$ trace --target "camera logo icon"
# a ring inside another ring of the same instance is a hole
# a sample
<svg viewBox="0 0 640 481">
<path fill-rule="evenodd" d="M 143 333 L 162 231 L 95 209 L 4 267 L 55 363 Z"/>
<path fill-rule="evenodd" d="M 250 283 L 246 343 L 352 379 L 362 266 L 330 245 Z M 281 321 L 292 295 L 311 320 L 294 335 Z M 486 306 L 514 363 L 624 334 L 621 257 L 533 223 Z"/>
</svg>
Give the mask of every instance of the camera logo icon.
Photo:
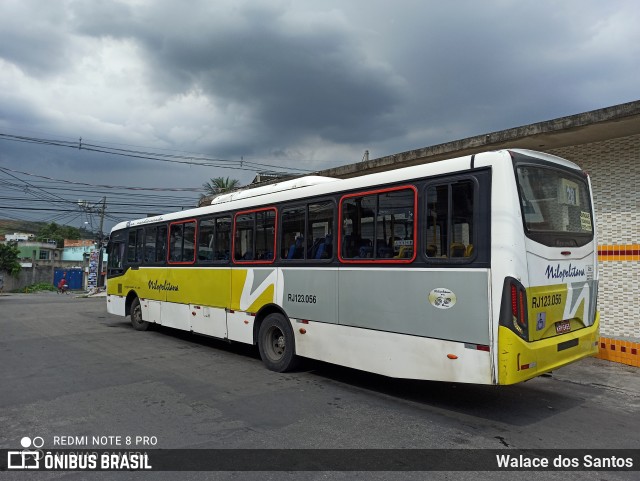
<svg viewBox="0 0 640 481">
<path fill-rule="evenodd" d="M 21 440 L 22 450 L 8 451 L 7 468 L 24 470 L 31 469 L 39 469 L 40 465 L 40 460 L 43 455 L 42 451 L 39 448 L 43 447 L 44 442 L 43 438 L 38 436 L 33 439 L 25 436 Z"/>
</svg>

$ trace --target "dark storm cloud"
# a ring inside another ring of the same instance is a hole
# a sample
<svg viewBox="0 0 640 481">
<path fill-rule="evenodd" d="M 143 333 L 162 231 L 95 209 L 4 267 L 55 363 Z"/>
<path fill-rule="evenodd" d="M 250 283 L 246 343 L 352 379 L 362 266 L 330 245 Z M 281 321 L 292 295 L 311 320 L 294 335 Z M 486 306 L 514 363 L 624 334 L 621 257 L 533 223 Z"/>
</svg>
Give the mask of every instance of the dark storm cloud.
<svg viewBox="0 0 640 481">
<path fill-rule="evenodd" d="M 549 119 L 637 99 L 637 88 L 631 85 L 640 67 L 638 31 L 632 25 L 639 15 L 631 2 L 533 2 L 503 1 L 491 2 L 457 1 L 453 2 L 412 2 L 412 7 L 390 11 L 385 22 L 380 22 L 378 1 L 370 8 L 358 12 L 362 22 L 385 28 L 385 34 L 370 37 L 371 45 L 383 58 L 389 58 L 399 75 L 408 80 L 405 92 L 408 100 L 402 107 L 405 122 L 413 126 L 416 132 L 424 131 L 417 144 L 409 145 L 408 137 L 391 139 L 398 149 L 417 147 Z M 350 10 L 346 14 L 351 17 L 356 13 Z M 605 87 L 616 84 L 616 90 Z"/>
<path fill-rule="evenodd" d="M 95 12 L 90 4 L 80 4 L 86 11 L 78 9 L 75 16 L 78 30 L 89 36 L 108 36 L 134 39 L 144 50 L 144 58 L 148 63 L 148 80 L 153 87 L 173 96 L 197 90 L 217 100 L 221 106 L 232 104 L 241 105 L 249 114 L 248 123 L 251 127 L 249 143 L 278 138 L 282 145 L 293 139 L 311 135 L 339 143 L 367 141 L 381 135 L 396 135 L 402 132 L 402 126 L 391 122 L 390 116 L 402 100 L 402 83 L 389 68 L 372 63 L 357 42 L 345 19 L 339 14 L 309 14 L 311 19 L 299 18 L 287 11 L 287 4 L 234 3 L 232 7 L 210 2 L 204 2 L 176 12 L 176 4 L 152 9 L 141 7 L 133 12 Z M 180 22 L 172 22 L 179 14 Z"/>
<path fill-rule="evenodd" d="M 63 27 L 67 21 L 67 13 L 54 2 L 40 2 L 36 5 L 28 1 L 23 2 L 8 0 L 0 9 L 0 58 L 18 66 L 30 75 L 38 77 L 51 75 L 66 68 L 72 60 L 71 54 L 73 49 L 69 42 L 68 34 Z"/>
</svg>

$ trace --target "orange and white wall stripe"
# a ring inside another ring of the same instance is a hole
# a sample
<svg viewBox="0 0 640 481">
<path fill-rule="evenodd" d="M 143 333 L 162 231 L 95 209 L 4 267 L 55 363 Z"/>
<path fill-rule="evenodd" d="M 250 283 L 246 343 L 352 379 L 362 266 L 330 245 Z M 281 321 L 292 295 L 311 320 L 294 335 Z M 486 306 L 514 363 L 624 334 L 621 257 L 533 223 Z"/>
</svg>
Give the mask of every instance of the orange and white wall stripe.
<svg viewBox="0 0 640 481">
<path fill-rule="evenodd" d="M 627 244 L 623 245 L 598 245 L 598 260 L 602 262 L 613 261 L 640 261 L 640 244 Z"/>
</svg>

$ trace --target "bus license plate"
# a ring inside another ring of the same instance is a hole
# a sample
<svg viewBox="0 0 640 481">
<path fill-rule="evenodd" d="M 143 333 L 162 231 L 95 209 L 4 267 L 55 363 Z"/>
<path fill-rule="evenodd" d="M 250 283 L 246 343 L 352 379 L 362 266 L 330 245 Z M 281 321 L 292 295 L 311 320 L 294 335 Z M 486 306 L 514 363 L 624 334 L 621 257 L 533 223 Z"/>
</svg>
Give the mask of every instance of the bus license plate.
<svg viewBox="0 0 640 481">
<path fill-rule="evenodd" d="M 557 322 L 555 323 L 556 333 L 559 334 L 563 334 L 569 332 L 570 332 L 571 328 L 570 321 L 568 320 L 562 320 L 564 321 Z"/>
</svg>

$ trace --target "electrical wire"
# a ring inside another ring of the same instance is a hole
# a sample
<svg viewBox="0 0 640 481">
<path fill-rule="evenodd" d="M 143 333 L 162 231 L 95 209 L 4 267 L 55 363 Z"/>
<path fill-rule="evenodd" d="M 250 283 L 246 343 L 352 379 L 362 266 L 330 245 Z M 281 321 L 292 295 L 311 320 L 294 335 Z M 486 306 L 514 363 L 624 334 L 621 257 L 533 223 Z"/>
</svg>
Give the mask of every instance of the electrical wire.
<svg viewBox="0 0 640 481">
<path fill-rule="evenodd" d="M 84 215 L 89 223 L 93 225 L 92 212 L 78 205 L 79 200 L 67 198 L 71 193 L 84 197 L 83 202 L 96 204 L 102 200 L 95 196 L 101 194 L 109 199 L 108 206 L 128 207 L 132 209 L 103 212 L 104 218 L 114 222 L 122 221 L 121 215 L 129 217 L 148 215 L 150 210 L 175 211 L 196 206 L 197 198 L 173 195 L 173 193 L 204 193 L 203 187 L 167 188 L 96 184 L 66 180 L 22 171 L 0 166 L 0 172 L 7 177 L 0 179 L 0 184 L 8 191 L 21 192 L 22 196 L 2 197 L 1 213 L 5 217 L 20 220 L 9 212 L 20 211 L 21 217 L 34 219 L 36 213 L 40 213 L 48 221 L 64 221 L 68 225 Z M 79 141 L 71 141 L 0 133 L 0 140 L 83 150 L 105 154 L 190 165 L 252 171 L 268 168 L 280 170 L 269 172 L 277 174 L 306 173 L 313 171 L 307 169 L 286 167 L 262 162 L 211 158 L 198 154 L 173 154 L 136 149 L 126 149 Z M 39 207 L 36 203 L 48 203 L 53 207 Z M 68 208 L 61 212 L 55 205 Z M 28 176 L 29 181 L 17 176 Z M 46 215 L 47 212 L 58 212 L 53 215 Z M 24 203 L 32 203 L 26 207 Z M 37 221 L 43 221 L 41 216 Z"/>
<path fill-rule="evenodd" d="M 81 138 L 77 141 L 69 141 L 31 137 L 0 133 L 0 139 L 14 142 L 29 143 L 75 149 L 127 157 L 190 165 L 249 171 L 261 170 L 265 168 L 279 169 L 282 173 L 292 172 L 305 173 L 313 172 L 311 170 L 292 167 L 288 167 L 247 160 L 235 160 L 215 158 L 211 158 L 197 154 L 196 156 L 169 154 L 111 147 L 95 144 L 83 143 Z"/>
</svg>

